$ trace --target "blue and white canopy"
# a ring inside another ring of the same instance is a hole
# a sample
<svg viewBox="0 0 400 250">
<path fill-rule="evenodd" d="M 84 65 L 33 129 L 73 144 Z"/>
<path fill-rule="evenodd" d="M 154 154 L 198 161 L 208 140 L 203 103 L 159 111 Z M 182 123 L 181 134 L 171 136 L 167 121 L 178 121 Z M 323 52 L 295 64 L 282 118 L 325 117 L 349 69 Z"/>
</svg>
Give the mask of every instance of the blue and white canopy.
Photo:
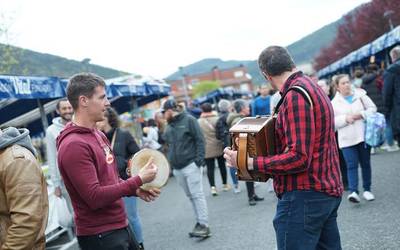
<svg viewBox="0 0 400 250">
<path fill-rule="evenodd" d="M 399 26 L 387 33 L 381 36 L 372 42 L 365 45 L 357 50 L 350 53 L 344 57 L 333 63 L 318 71 L 318 76 L 323 77 L 333 73 L 341 69 L 349 66 L 353 63 L 358 62 L 362 60 L 367 58 L 395 45 L 400 42 L 400 26 Z"/>
<path fill-rule="evenodd" d="M 40 77 L 0 75 L 0 127 L 27 125 L 38 120 L 41 117 L 39 111 L 39 106 L 43 106 L 46 114 L 53 112 L 58 99 L 66 96 L 66 88 L 68 80 L 56 77 Z M 132 106 L 128 102 L 135 102 L 136 106 L 140 107 L 150 102 L 169 95 L 170 90 L 170 86 L 163 81 L 148 77 L 126 76 L 118 78 L 110 79 L 106 81 L 106 89 L 107 95 L 111 102 L 121 108 L 116 107 L 119 112 L 129 111 Z M 46 117 L 49 121 L 50 116 Z"/>
</svg>

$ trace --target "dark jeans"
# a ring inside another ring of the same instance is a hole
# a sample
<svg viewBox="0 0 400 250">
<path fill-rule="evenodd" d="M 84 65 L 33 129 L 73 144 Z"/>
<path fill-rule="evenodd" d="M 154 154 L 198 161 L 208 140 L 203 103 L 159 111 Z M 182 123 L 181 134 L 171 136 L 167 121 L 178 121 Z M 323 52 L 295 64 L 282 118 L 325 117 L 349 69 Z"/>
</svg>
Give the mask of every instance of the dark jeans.
<svg viewBox="0 0 400 250">
<path fill-rule="evenodd" d="M 119 229 L 110 231 L 95 235 L 85 236 L 77 236 L 79 245 L 82 250 L 134 250 L 139 249 L 138 243 L 136 241 L 131 231 L 128 226 L 127 228 Z"/>
<path fill-rule="evenodd" d="M 341 249 L 340 235 L 337 224 L 337 211 L 341 201 L 341 197 L 334 197 L 320 192 L 312 191 L 293 191 L 284 193 L 278 201 L 276 213 L 273 223 L 275 229 L 278 249 L 281 250 L 289 250 L 293 249 L 300 250 L 320 249 L 333 250 Z"/>
<path fill-rule="evenodd" d="M 207 168 L 207 174 L 210 185 L 211 186 L 215 186 L 215 179 L 214 175 L 215 163 L 215 159 L 217 159 L 219 169 L 221 174 L 222 182 L 223 184 L 227 184 L 227 172 L 225 162 L 225 160 L 222 154 L 222 156 L 215 158 L 206 158 L 205 161 Z"/>
<path fill-rule="evenodd" d="M 371 147 L 363 142 L 356 145 L 349 147 L 342 148 L 343 155 L 346 161 L 348 177 L 349 184 L 348 188 L 350 192 L 358 192 L 358 166 L 360 162 L 362 173 L 363 185 L 364 191 L 371 191 L 371 172 L 370 153 Z"/>
<path fill-rule="evenodd" d="M 348 184 L 347 169 L 346 162 L 344 158 L 342 150 L 339 148 L 338 141 L 338 133 L 336 132 L 335 134 L 337 147 L 339 155 L 340 171 L 341 171 L 342 181 L 345 190 L 349 189 L 348 188 Z"/>
<path fill-rule="evenodd" d="M 246 187 L 249 200 L 250 199 L 254 197 L 255 195 L 255 191 L 254 182 L 246 182 Z"/>
</svg>

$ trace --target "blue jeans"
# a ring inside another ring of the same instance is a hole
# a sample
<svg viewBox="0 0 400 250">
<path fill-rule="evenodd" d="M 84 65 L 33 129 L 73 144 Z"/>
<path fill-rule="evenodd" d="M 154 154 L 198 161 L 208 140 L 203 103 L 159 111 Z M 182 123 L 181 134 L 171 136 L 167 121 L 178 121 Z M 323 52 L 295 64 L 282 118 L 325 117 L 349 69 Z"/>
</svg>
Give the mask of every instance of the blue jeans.
<svg viewBox="0 0 400 250">
<path fill-rule="evenodd" d="M 394 142 L 393 132 L 392 129 L 391 125 L 390 120 L 389 118 L 386 118 L 386 127 L 385 132 L 386 142 L 389 146 L 393 146 Z"/>
<path fill-rule="evenodd" d="M 238 180 L 236 174 L 236 170 L 237 172 L 236 168 L 230 167 L 229 167 L 231 178 L 234 185 L 235 186 L 239 185 L 238 184 Z"/>
<path fill-rule="evenodd" d="M 138 243 L 143 243 L 143 237 L 141 223 L 139 216 L 137 212 L 137 206 L 136 201 L 137 203 L 137 198 L 135 197 L 123 197 L 124 202 L 127 215 L 130 228 L 134 234 L 135 238 Z"/>
<path fill-rule="evenodd" d="M 341 197 L 334 197 L 320 192 L 312 191 L 299 191 L 285 192 L 278 201 L 276 213 L 273 223 L 276 234 L 277 246 L 279 250 L 289 250 L 294 249 L 298 250 L 321 249 L 337 250 L 341 248 L 340 236 L 337 224 L 337 212 L 341 201 Z"/>
<path fill-rule="evenodd" d="M 348 181 L 348 188 L 350 192 L 358 192 L 358 165 L 361 165 L 363 184 L 364 191 L 371 191 L 371 172 L 370 153 L 371 147 L 362 141 L 361 143 L 353 146 L 342 148 L 343 155 L 345 159 L 347 167 Z"/>
</svg>

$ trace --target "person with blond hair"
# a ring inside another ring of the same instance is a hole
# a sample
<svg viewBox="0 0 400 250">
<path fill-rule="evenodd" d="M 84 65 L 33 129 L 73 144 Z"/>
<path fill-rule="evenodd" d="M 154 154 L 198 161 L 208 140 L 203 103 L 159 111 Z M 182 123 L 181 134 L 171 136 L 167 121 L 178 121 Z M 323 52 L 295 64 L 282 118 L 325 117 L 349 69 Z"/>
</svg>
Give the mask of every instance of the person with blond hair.
<svg viewBox="0 0 400 250">
<path fill-rule="evenodd" d="M 370 159 L 371 151 L 371 147 L 365 143 L 365 120 L 367 116 L 376 112 L 376 106 L 370 98 L 366 95 L 366 91 L 360 88 L 352 88 L 349 76 L 345 74 L 341 74 L 336 77 L 334 83 L 337 89 L 337 93 L 332 101 L 333 109 L 334 107 L 335 127 L 338 132 L 338 139 L 339 147 L 342 151 L 346 162 L 348 181 L 348 188 L 350 193 L 347 198 L 350 202 L 359 203 L 360 201 L 358 186 L 358 167 L 360 163 L 362 171 L 363 187 L 363 196 L 367 201 L 371 201 L 376 198 L 371 191 L 371 164 Z"/>
</svg>

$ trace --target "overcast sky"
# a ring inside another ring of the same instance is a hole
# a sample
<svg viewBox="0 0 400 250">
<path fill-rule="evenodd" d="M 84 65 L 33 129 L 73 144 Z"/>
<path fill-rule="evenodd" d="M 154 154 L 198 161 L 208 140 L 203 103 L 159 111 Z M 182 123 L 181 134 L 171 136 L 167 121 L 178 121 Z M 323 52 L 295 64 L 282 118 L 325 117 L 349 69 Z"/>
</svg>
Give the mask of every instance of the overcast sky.
<svg viewBox="0 0 400 250">
<path fill-rule="evenodd" d="M 0 0 L 0 13 L 12 19 L 10 43 L 27 49 L 56 55 L 80 61 L 85 58 L 90 58 L 92 63 L 129 72 L 163 78 L 177 70 L 179 66 L 184 66 L 205 58 L 220 58 L 224 60 L 255 60 L 263 48 L 273 44 L 286 46 L 327 24 L 339 19 L 344 14 L 367 0 L 253 0 L 238 1 L 234 0 L 121 0 L 106 1 L 72 0 Z"/>
</svg>

